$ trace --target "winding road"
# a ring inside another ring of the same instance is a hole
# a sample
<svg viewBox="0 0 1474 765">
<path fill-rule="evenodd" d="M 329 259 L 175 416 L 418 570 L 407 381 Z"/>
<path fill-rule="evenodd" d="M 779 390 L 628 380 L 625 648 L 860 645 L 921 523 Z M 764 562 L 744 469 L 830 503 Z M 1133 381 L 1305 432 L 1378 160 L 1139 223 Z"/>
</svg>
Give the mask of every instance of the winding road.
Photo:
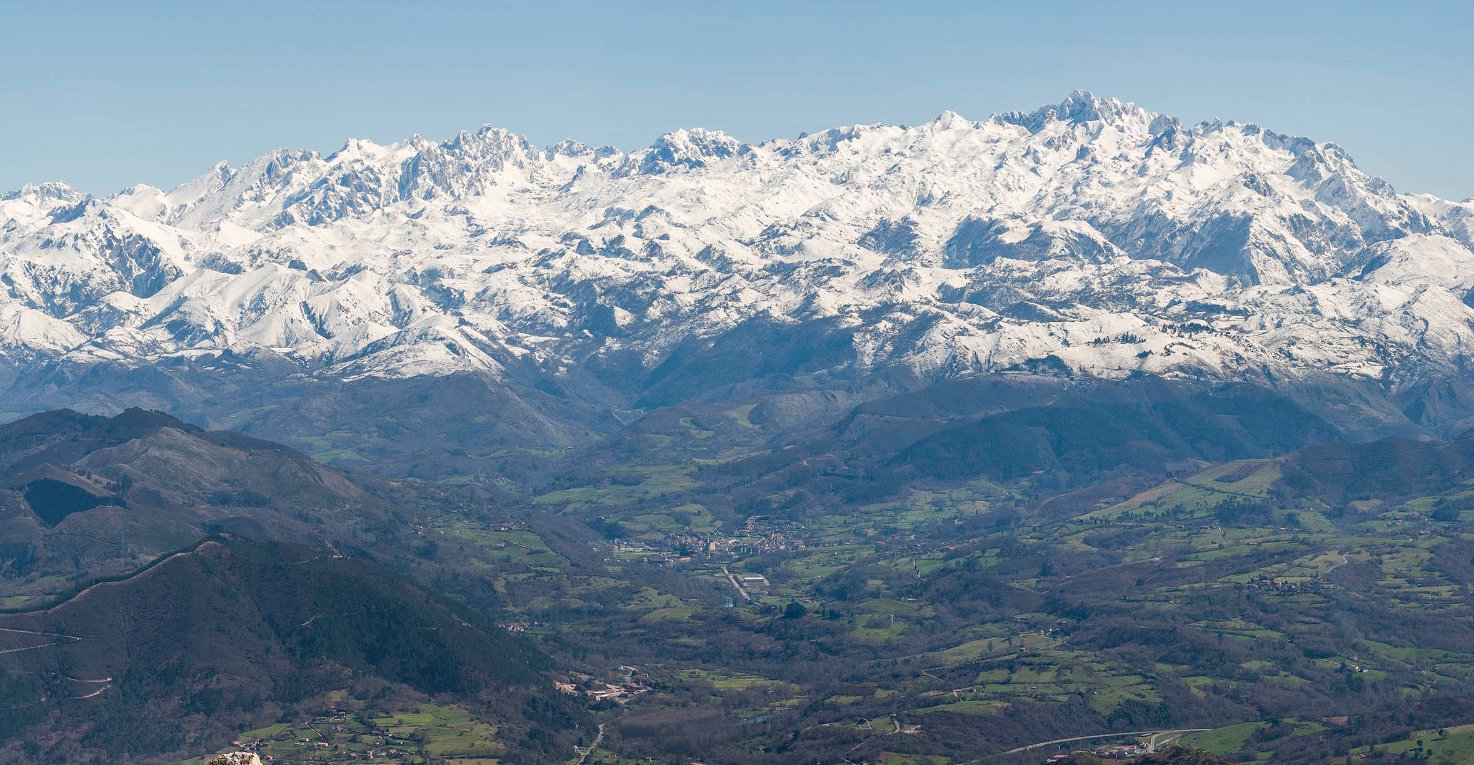
<svg viewBox="0 0 1474 765">
<path fill-rule="evenodd" d="M 599 723 L 597 729 L 596 736 L 589 746 L 581 750 L 578 758 L 574 765 L 583 765 L 587 759 L 599 746 L 604 736 L 606 723 Z"/>
<path fill-rule="evenodd" d="M 77 636 L 55 633 L 48 633 L 30 630 L 11 628 L 0 628 L 0 632 L 40 636 L 51 638 L 60 638 L 70 642 L 79 642 L 83 639 Z M 15 653 L 43 648 L 55 647 L 54 641 L 36 645 L 17 648 L 12 648 L 0 650 L 0 655 Z"/>
<path fill-rule="evenodd" d="M 109 677 L 97 679 L 84 679 L 72 677 L 68 675 L 60 675 L 65 679 L 72 682 L 101 686 L 96 689 L 83 695 L 68 697 L 73 700 L 88 699 L 98 696 L 109 688 L 113 678 Z M 77 636 L 58 633 L 50 633 L 25 629 L 0 627 L 0 632 L 60 639 L 67 643 L 81 642 L 84 638 Z M 39 649 L 57 647 L 58 643 L 53 641 L 34 645 L 0 650 L 0 655 L 10 654 Z"/>
</svg>

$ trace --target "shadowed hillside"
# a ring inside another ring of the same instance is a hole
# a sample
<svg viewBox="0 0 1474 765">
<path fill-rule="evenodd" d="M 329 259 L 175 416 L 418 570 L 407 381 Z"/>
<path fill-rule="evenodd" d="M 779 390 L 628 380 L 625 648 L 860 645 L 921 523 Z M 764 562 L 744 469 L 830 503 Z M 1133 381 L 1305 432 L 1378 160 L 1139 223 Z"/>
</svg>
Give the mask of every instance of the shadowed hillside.
<svg viewBox="0 0 1474 765">
<path fill-rule="evenodd" d="M 113 417 L 88 416 L 67 410 L 42 413 L 0 427 L 0 572 L 11 595 L 44 596 L 88 578 L 126 572 L 164 552 L 186 546 L 215 531 L 229 531 L 252 537 L 351 545 L 389 537 L 400 524 L 389 504 L 365 491 L 361 484 L 287 447 L 230 432 L 208 432 L 160 413 L 131 409 Z"/>
<path fill-rule="evenodd" d="M 332 691 L 337 705 L 376 704 L 387 710 L 394 702 L 430 697 L 455 699 L 503 726 L 497 741 L 521 761 L 539 761 L 564 731 L 574 731 L 582 714 L 553 692 L 547 660 L 526 644 L 473 613 L 368 563 L 325 550 L 220 535 L 125 579 L 92 586 L 50 610 L 0 617 L 0 631 L 12 651 L 0 654 L 0 684 L 11 704 L 0 716 L 6 762 L 86 761 L 94 756 L 122 757 L 142 762 L 167 762 L 224 744 L 234 731 L 262 725 L 302 705 L 325 704 Z M 539 732 L 534 740 L 525 735 L 535 726 Z"/>
</svg>

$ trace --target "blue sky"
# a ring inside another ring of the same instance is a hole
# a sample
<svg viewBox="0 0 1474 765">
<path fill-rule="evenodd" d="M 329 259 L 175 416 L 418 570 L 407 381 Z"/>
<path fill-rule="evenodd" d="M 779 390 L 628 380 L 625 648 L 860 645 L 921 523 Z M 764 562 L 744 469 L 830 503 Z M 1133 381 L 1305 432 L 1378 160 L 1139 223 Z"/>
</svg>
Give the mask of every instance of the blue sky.
<svg viewBox="0 0 1474 765">
<path fill-rule="evenodd" d="M 376 2 L 89 2 L 0 0 L 0 139 L 10 151 L 0 166 L 0 190 L 54 178 L 100 194 L 140 181 L 168 187 L 199 174 L 220 158 L 239 163 L 276 146 L 332 151 L 350 135 L 388 142 L 416 133 L 437 139 L 490 122 L 546 144 L 565 137 L 635 149 L 676 127 L 717 127 L 750 142 L 858 122 L 919 123 L 948 108 L 973 118 L 1055 102 L 1079 87 L 1189 119 L 1235 119 L 1343 145 L 1363 167 L 1403 189 L 1462 199 L 1474 193 L 1474 4 L 1463 2 L 1030 2 L 767 2 Z"/>
</svg>

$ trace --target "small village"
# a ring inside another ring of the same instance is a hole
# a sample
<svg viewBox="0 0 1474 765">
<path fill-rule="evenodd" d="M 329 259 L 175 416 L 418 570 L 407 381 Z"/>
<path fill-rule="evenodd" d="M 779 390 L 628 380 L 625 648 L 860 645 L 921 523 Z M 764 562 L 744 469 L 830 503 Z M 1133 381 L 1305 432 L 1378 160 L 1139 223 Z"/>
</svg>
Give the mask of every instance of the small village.
<svg viewBox="0 0 1474 765">
<path fill-rule="evenodd" d="M 363 730 L 352 730 L 347 713 L 335 709 L 327 715 L 314 718 L 303 726 L 304 730 L 285 727 L 272 735 L 232 741 L 231 745 L 240 751 L 257 754 L 263 762 L 274 762 L 278 758 L 269 751 L 283 743 L 289 743 L 296 749 L 310 751 L 316 750 L 333 751 L 338 759 L 359 760 L 371 760 L 385 758 L 399 758 L 411 755 L 418 751 L 419 745 L 407 735 L 401 735 L 376 726 Z M 355 751 L 342 751 L 342 743 L 334 744 L 333 740 L 342 736 L 353 742 Z M 299 734 L 307 732 L 314 734 L 314 739 Z"/>
<path fill-rule="evenodd" d="M 754 555 L 797 550 L 817 546 L 802 536 L 804 526 L 796 524 L 791 527 L 774 528 L 765 515 L 748 517 L 743 527 L 732 536 L 689 533 L 675 534 L 654 539 L 622 540 L 614 543 L 611 550 L 616 554 L 643 556 L 650 563 L 666 565 L 695 562 L 730 562 Z"/>
<path fill-rule="evenodd" d="M 313 717 L 309 721 L 294 724 L 282 723 L 253 731 L 230 743 L 236 752 L 254 754 L 263 762 L 354 762 L 359 761 L 426 762 L 427 754 L 462 757 L 467 762 L 475 762 L 500 753 L 504 747 L 496 739 L 494 726 L 475 720 L 462 709 L 421 703 L 418 707 L 401 713 L 379 717 L 333 709 Z"/>
<path fill-rule="evenodd" d="M 554 682 L 557 690 L 571 696 L 579 696 L 598 701 L 611 701 L 617 704 L 624 704 L 652 690 L 647 686 L 633 680 L 639 669 L 632 666 L 620 666 L 618 670 L 624 673 L 624 678 L 617 682 L 599 679 L 585 673 L 575 673 L 567 680 L 558 680 Z"/>
</svg>

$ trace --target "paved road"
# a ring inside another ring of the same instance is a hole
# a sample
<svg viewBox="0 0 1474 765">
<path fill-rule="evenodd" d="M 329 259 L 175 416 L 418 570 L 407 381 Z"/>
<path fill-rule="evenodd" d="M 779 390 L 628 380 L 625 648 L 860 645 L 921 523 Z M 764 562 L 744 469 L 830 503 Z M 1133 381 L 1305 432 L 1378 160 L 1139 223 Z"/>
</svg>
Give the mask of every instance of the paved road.
<svg viewBox="0 0 1474 765">
<path fill-rule="evenodd" d="M 753 598 L 738 581 L 734 575 L 729 570 L 727 566 L 723 565 L 722 571 L 732 585 L 743 599 L 748 602 L 752 602 Z"/>
<path fill-rule="evenodd" d="M 1147 748 L 1148 752 L 1153 752 L 1157 751 L 1158 747 L 1165 746 L 1176 742 L 1186 733 L 1195 731 L 1171 731 L 1169 732 L 1157 733 L 1150 736 L 1147 743 Z"/>
<path fill-rule="evenodd" d="M 1034 743 L 974 760 L 962 765 L 971 765 L 999 757 L 1010 755 L 1019 754 L 1048 746 L 1083 741 L 1132 736 L 1149 736 L 1153 737 L 1166 734 L 1175 734 L 1179 736 L 1191 732 L 1202 732 L 1210 729 L 1173 729 L 1168 730 L 1121 732 L 1064 738 Z"/>
<path fill-rule="evenodd" d="M 605 729 L 605 723 L 600 723 L 597 728 L 596 737 L 587 748 L 583 749 L 576 761 L 575 765 L 583 765 L 587 759 L 597 748 L 600 744 L 604 735 Z"/>
</svg>

